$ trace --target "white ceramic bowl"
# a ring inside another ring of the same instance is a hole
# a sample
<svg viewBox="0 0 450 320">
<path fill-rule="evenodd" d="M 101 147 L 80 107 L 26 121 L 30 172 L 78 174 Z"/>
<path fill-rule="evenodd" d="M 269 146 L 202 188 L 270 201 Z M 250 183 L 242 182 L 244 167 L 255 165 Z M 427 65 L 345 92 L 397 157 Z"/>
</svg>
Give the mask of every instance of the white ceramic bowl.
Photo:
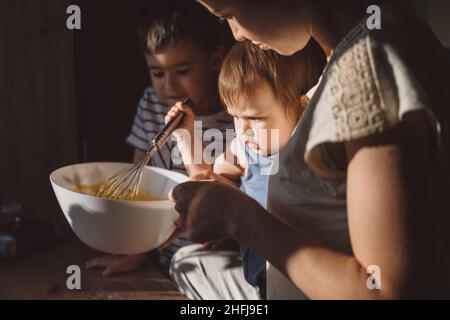
<svg viewBox="0 0 450 320">
<path fill-rule="evenodd" d="M 103 199 L 71 191 L 80 185 L 96 185 L 102 182 L 114 173 L 129 164 L 121 163 L 83 163 L 60 168 L 50 175 L 50 180 L 54 191 L 61 208 L 73 231 L 82 242 L 95 249 L 112 254 L 136 254 L 149 251 L 161 245 L 172 233 L 175 229 L 174 221 L 179 217 L 174 208 L 174 204 L 166 198 L 169 191 L 178 184 L 186 181 L 187 177 L 182 174 L 160 168 L 146 167 L 143 176 L 141 188 L 146 191 L 165 200 L 159 201 L 130 201 Z"/>
</svg>

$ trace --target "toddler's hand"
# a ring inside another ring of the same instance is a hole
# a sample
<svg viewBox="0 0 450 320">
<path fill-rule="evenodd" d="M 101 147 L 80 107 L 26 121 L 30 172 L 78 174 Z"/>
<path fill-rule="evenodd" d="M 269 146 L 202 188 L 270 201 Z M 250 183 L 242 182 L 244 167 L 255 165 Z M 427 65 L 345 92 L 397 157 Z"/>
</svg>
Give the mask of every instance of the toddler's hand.
<svg viewBox="0 0 450 320">
<path fill-rule="evenodd" d="M 165 122 L 166 124 L 176 117 L 181 111 L 185 113 L 183 120 L 179 126 L 178 129 L 173 132 L 174 136 L 178 139 L 185 136 L 188 132 L 191 137 L 192 137 L 194 133 L 194 127 L 195 115 L 193 111 L 189 106 L 185 105 L 181 102 L 177 102 L 169 111 L 165 118 Z M 183 130 L 181 130 L 184 129 L 184 133 Z"/>
<path fill-rule="evenodd" d="M 114 274 L 131 272 L 137 270 L 146 263 L 146 254 L 138 254 L 136 255 L 127 255 L 123 256 L 115 255 L 106 256 L 94 258 L 86 262 L 86 269 L 99 268 L 103 268 L 102 276 L 106 277 Z"/>
</svg>

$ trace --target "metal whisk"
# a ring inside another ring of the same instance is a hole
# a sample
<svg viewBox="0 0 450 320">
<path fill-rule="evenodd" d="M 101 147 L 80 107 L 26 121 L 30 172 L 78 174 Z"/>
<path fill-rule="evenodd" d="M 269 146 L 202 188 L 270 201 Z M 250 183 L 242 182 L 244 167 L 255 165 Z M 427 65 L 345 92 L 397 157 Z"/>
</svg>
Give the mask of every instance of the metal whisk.
<svg viewBox="0 0 450 320">
<path fill-rule="evenodd" d="M 167 142 L 173 132 L 178 128 L 184 117 L 184 113 L 180 112 L 177 116 L 168 123 L 158 134 L 153 140 L 151 148 L 147 151 L 146 156 L 138 163 L 122 169 L 117 172 L 100 185 L 96 193 L 97 197 L 112 199 L 131 200 L 137 196 L 139 191 L 144 169 L 147 164 L 156 152 L 158 152 Z M 182 103 L 192 107 L 192 100 L 188 99 Z"/>
</svg>

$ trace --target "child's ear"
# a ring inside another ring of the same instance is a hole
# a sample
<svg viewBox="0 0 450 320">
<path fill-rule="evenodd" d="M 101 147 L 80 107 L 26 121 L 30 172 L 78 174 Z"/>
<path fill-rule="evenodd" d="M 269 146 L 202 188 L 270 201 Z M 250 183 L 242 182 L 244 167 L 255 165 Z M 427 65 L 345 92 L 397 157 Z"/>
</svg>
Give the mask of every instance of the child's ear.
<svg viewBox="0 0 450 320">
<path fill-rule="evenodd" d="M 226 47 L 223 45 L 219 45 L 214 52 L 212 56 L 212 70 L 216 72 L 218 72 L 221 70 L 222 64 L 223 61 L 227 52 Z"/>
</svg>

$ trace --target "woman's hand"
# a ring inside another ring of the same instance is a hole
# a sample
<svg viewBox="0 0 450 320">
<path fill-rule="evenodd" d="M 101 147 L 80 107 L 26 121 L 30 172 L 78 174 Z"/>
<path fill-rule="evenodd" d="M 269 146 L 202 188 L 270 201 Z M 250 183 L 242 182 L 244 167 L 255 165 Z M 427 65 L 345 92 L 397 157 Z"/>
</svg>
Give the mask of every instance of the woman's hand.
<svg viewBox="0 0 450 320">
<path fill-rule="evenodd" d="M 123 256 L 117 255 L 113 255 L 105 256 L 94 258 L 86 262 L 86 269 L 99 268 L 103 268 L 102 276 L 109 276 L 114 274 L 131 272 L 137 270 L 145 264 L 146 260 L 146 254 L 139 254 L 135 255 L 127 255 Z"/>
<path fill-rule="evenodd" d="M 226 238 L 230 238 L 235 239 L 246 244 L 250 238 L 254 225 L 261 215 L 266 214 L 266 211 L 253 199 L 249 197 L 238 189 L 229 184 L 221 182 L 217 181 L 192 181 L 181 184 L 175 187 L 169 194 L 170 199 L 176 202 L 175 208 L 180 214 L 179 225 L 184 228 L 187 235 L 192 241 L 201 243 Z"/>
<path fill-rule="evenodd" d="M 210 170 L 204 170 L 200 172 L 191 176 L 190 179 L 192 181 L 210 181 L 217 180 L 230 185 L 231 186 L 236 187 L 234 182 L 218 174 L 217 174 Z M 184 233 L 184 228 L 183 223 L 181 217 L 175 221 L 176 229 L 172 234 L 159 248 L 164 248 L 171 244 L 177 237 Z M 222 248 L 222 239 L 217 241 L 211 241 L 204 244 L 206 250 L 226 250 Z M 234 241 L 229 239 L 227 240 Z"/>
<path fill-rule="evenodd" d="M 185 137 L 188 132 L 191 138 L 194 134 L 194 127 L 195 115 L 193 111 L 189 106 L 185 105 L 181 102 L 177 102 L 169 111 L 165 118 L 165 122 L 166 124 L 176 117 L 181 111 L 185 113 L 183 120 L 180 124 L 177 130 L 174 131 L 173 134 L 178 140 Z"/>
</svg>

